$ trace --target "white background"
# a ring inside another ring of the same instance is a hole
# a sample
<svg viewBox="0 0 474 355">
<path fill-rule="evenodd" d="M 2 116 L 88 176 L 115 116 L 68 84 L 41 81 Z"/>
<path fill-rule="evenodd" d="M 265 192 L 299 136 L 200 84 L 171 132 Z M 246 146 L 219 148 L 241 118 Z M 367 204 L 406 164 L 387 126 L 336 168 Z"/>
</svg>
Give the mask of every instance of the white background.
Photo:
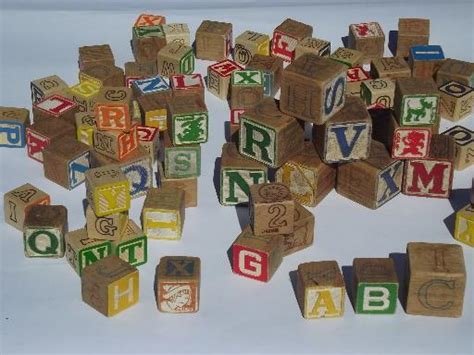
<svg viewBox="0 0 474 355">
<path fill-rule="evenodd" d="M 226 252 L 247 221 L 246 210 L 220 206 L 213 185 L 214 164 L 224 141 L 224 123 L 228 118 L 227 104 L 211 95 L 206 95 L 210 116 L 210 141 L 203 146 L 202 175 L 199 180 L 199 207 L 186 210 L 184 236 L 181 242 L 149 242 L 149 262 L 140 268 L 140 303 L 109 320 L 81 301 L 80 280 L 65 259 L 56 260 L 24 258 L 21 232 L 1 223 L 0 241 L 1 257 L 1 289 L 0 350 L 5 353 L 63 353 L 227 352 L 292 353 L 309 352 L 332 353 L 473 353 L 473 249 L 464 245 L 468 279 L 463 317 L 458 319 L 409 316 L 399 306 L 394 316 L 356 316 L 347 298 L 345 316 L 339 319 L 306 321 L 301 316 L 288 275 L 302 262 L 336 259 L 341 267 L 351 265 L 354 257 L 387 257 L 392 253 L 404 253 L 408 241 L 454 242 L 445 223 L 453 223 L 453 210 L 467 203 L 467 189 L 474 169 L 456 172 L 452 200 L 419 198 L 400 195 L 379 210 L 373 211 L 360 206 L 332 192 L 314 211 L 316 218 L 316 240 L 312 247 L 286 258 L 270 282 L 264 284 L 232 274 Z M 56 73 L 71 85 L 77 82 L 77 47 L 84 45 L 110 43 L 118 65 L 132 59 L 129 43 L 133 23 L 140 12 L 147 11 L 166 15 L 168 22 L 187 22 L 193 34 L 202 20 L 211 19 L 233 22 L 235 36 L 248 29 L 270 34 L 287 16 L 314 25 L 314 36 L 331 40 L 333 49 L 339 47 L 350 23 L 375 20 L 380 22 L 386 34 L 397 27 L 398 17 L 426 17 L 431 19 L 431 44 L 441 44 L 447 56 L 473 62 L 473 1 L 426 1 L 336 3 L 312 5 L 310 1 L 260 1 L 248 0 L 236 2 L 224 1 L 87 1 L 75 2 L 12 0 L 3 2 L 1 12 L 0 105 L 30 107 L 29 81 Z M 194 255 L 202 258 L 201 310 L 196 315 L 168 315 L 157 311 L 153 291 L 154 271 L 160 257 L 166 255 Z M 40 164 L 28 158 L 24 150 L 1 148 L 0 189 L 2 194 L 28 181 L 49 193 L 54 204 L 63 204 L 68 208 L 70 230 L 81 228 L 85 222 L 81 208 L 85 192 L 84 184 L 70 192 L 45 179 Z M 138 222 L 143 198 L 132 201 L 131 217 Z M 204 74 L 210 62 L 198 61 L 197 71 Z M 472 116 L 460 123 L 474 129 Z M 452 125 L 443 119 L 442 130 Z"/>
</svg>

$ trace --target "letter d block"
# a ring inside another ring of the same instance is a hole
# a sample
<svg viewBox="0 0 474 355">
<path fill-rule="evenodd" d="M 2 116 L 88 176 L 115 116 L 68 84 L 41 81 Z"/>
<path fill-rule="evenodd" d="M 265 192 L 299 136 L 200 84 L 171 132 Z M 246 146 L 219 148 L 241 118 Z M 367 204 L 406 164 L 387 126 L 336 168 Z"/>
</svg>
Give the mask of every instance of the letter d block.
<svg viewBox="0 0 474 355">
<path fill-rule="evenodd" d="M 116 255 L 133 266 L 138 266 L 146 263 L 148 254 L 147 243 L 147 238 L 142 230 L 133 220 L 129 219 L 127 224 L 123 232 L 117 241 L 112 242 L 112 246 Z"/>
<path fill-rule="evenodd" d="M 394 265 L 393 260 L 389 258 L 355 258 L 353 262 L 353 292 L 355 308 L 355 312 L 359 314 L 394 314 L 396 310 L 399 284 Z"/>
<path fill-rule="evenodd" d="M 173 146 L 169 134 L 165 132 L 163 141 L 164 159 L 164 174 L 166 178 L 182 178 L 199 177 L 201 172 L 201 150 L 200 145 Z"/>
<path fill-rule="evenodd" d="M 26 127 L 30 124 L 29 111 L 23 108 L 5 107 L 0 107 L 0 147 L 21 148 L 26 145 L 26 135 L 25 133 Z"/>
<path fill-rule="evenodd" d="M 139 298 L 139 271 L 133 266 L 114 255 L 112 255 L 101 260 L 85 268 L 81 278 L 82 290 L 82 300 L 101 313 L 108 317 L 113 316 L 122 311 L 136 304 Z"/>
<path fill-rule="evenodd" d="M 408 266 L 409 274 L 406 313 L 411 314 L 428 316 L 449 317 L 459 317 L 462 315 L 466 278 L 466 272 L 462 247 L 460 245 L 431 243 L 412 242 L 407 245 Z"/>
<path fill-rule="evenodd" d="M 244 228 L 242 232 L 237 238 L 232 245 L 232 266 L 233 272 L 241 276 L 264 282 L 268 282 L 271 278 L 281 263 L 283 258 L 283 238 L 281 235 L 265 236 L 255 236 L 252 231 L 250 224 Z"/>
<path fill-rule="evenodd" d="M 297 284 L 296 289 L 297 299 L 304 318 L 309 319 L 342 317 L 344 313 L 345 295 L 345 289 L 344 280 L 339 267 L 336 261 L 322 261 L 318 262 L 312 262 L 300 264 L 297 271 Z"/>
</svg>

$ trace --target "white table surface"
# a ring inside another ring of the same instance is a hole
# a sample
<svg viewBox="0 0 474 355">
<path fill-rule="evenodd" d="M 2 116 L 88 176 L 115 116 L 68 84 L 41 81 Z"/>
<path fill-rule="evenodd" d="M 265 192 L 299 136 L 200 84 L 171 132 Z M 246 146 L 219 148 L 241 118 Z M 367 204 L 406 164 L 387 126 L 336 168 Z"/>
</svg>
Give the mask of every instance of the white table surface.
<svg viewBox="0 0 474 355">
<path fill-rule="evenodd" d="M 455 319 L 413 316 L 405 314 L 399 303 L 395 316 L 369 316 L 355 315 L 348 298 L 344 318 L 307 321 L 302 318 L 295 297 L 289 275 L 301 262 L 336 259 L 341 267 L 351 265 L 354 257 L 387 257 L 392 253 L 404 253 L 408 241 L 455 243 L 443 220 L 452 221 L 453 209 L 468 202 L 465 188 L 470 186 L 473 168 L 455 174 L 453 199 L 449 200 L 399 196 L 377 211 L 368 210 L 333 192 L 313 211 L 316 216 L 316 237 L 314 246 L 286 258 L 270 282 L 266 284 L 233 275 L 226 252 L 242 228 L 239 223 L 246 223 L 246 210 L 220 206 L 213 185 L 214 164 L 224 141 L 224 123 L 229 117 L 226 103 L 207 93 L 206 99 L 210 115 L 210 141 L 203 146 L 202 174 L 199 180 L 199 208 L 187 209 L 183 239 L 179 242 L 149 241 L 149 262 L 140 267 L 140 303 L 109 320 L 81 301 L 79 278 L 65 260 L 31 259 L 24 257 L 21 233 L 2 222 L 0 229 L 1 268 L 0 353 L 154 353 L 158 352 L 307 353 L 473 353 L 473 249 L 463 245 L 468 276 L 463 318 Z M 165 15 L 168 22 L 187 22 L 193 34 L 203 19 L 211 19 L 232 22 L 235 36 L 248 29 L 269 33 L 288 16 L 312 24 L 317 37 L 331 40 L 333 49 L 339 47 L 350 23 L 374 20 L 380 22 L 386 34 L 396 29 L 399 17 L 426 17 L 431 19 L 431 44 L 441 44 L 447 57 L 473 61 L 473 1 L 407 1 L 399 2 L 323 3 L 279 1 L 164 1 L 110 2 L 101 0 L 80 2 L 58 1 L 9 0 L 2 2 L 0 22 L 0 105 L 30 107 L 29 81 L 55 73 L 72 85 L 77 81 L 77 47 L 84 45 L 110 43 L 118 65 L 133 59 L 129 45 L 132 24 L 140 12 L 149 11 Z M 160 257 L 167 255 L 198 255 L 202 261 L 201 305 L 198 314 L 168 315 L 157 311 L 153 290 L 154 269 Z M 63 204 L 68 208 L 70 230 L 84 226 L 81 201 L 85 196 L 84 184 L 70 192 L 44 178 L 41 165 L 26 156 L 22 149 L 0 149 L 0 189 L 2 194 L 28 181 L 49 193 L 54 204 Z M 137 222 L 144 198 L 132 201 L 131 217 Z M 204 74 L 208 62 L 198 60 L 197 71 Z M 460 123 L 474 130 L 473 116 Z M 449 121 L 442 120 L 441 130 L 453 126 Z"/>
</svg>

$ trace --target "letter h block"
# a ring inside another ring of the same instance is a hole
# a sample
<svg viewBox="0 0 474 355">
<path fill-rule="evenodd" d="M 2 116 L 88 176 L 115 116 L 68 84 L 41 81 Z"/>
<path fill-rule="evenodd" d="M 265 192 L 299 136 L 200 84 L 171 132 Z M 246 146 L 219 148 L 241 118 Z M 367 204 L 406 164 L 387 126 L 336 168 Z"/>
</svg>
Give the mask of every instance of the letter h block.
<svg viewBox="0 0 474 355">
<path fill-rule="evenodd" d="M 406 309 L 407 314 L 444 317 L 460 317 L 462 314 L 466 279 L 466 272 L 462 246 L 451 244 L 411 242 L 407 244 L 408 282 L 408 291 Z"/>
<path fill-rule="evenodd" d="M 97 96 L 95 108 L 96 122 L 97 128 L 100 130 L 111 130 L 129 132 L 131 125 L 132 97 L 132 89 L 123 87 L 102 87 L 102 88 Z"/>
<path fill-rule="evenodd" d="M 208 139 L 208 125 L 209 127 L 208 111 L 203 99 L 198 95 L 190 95 L 186 98 L 178 97 L 174 97 L 170 99 L 168 113 L 168 127 L 170 128 L 169 133 L 171 136 L 172 143 L 176 146 L 182 145 L 206 143 Z"/>
<path fill-rule="evenodd" d="M 164 165 L 164 174 L 166 178 L 184 178 L 199 177 L 201 173 L 201 149 L 200 145 L 190 145 L 174 146 L 169 135 L 169 132 L 165 132 L 163 143 Z"/>
<path fill-rule="evenodd" d="M 209 66 L 207 72 L 207 85 L 208 91 L 219 98 L 226 101 L 229 95 L 230 81 L 233 72 L 239 70 L 243 70 L 243 67 L 231 60 L 226 59 L 222 61 Z"/>
<path fill-rule="evenodd" d="M 93 139 L 93 146 L 95 151 L 117 161 L 122 161 L 129 158 L 137 151 L 139 146 L 138 139 L 138 124 L 134 123 L 130 128 L 128 132 L 126 132 L 115 130 L 108 130 L 102 131 L 94 128 Z"/>
<path fill-rule="evenodd" d="M 230 54 L 232 46 L 232 23 L 204 20 L 196 31 L 195 41 L 196 53 L 196 58 L 207 60 L 220 61 L 225 60 Z"/>
<path fill-rule="evenodd" d="M 30 125 L 29 111 L 23 108 L 7 107 L 0 107 L 0 147 L 17 148 L 23 148 L 26 144 L 26 132 L 25 134 L 26 127 Z"/>
<path fill-rule="evenodd" d="M 230 105 L 231 109 L 246 109 L 251 108 L 263 99 L 264 90 L 263 75 L 260 70 L 240 70 L 232 72 L 230 91 Z"/>
<path fill-rule="evenodd" d="M 148 254 L 147 237 L 139 226 L 132 220 L 128 218 L 125 228 L 119 238 L 119 239 L 111 242 L 115 254 L 128 263 L 133 266 L 138 266 L 146 263 Z"/>
<path fill-rule="evenodd" d="M 353 294 L 356 314 L 369 314 L 373 315 L 380 314 L 394 314 L 396 310 L 399 284 L 393 260 L 389 258 L 355 258 L 353 262 Z"/>
<path fill-rule="evenodd" d="M 279 26 L 274 29 L 271 47 L 271 55 L 280 57 L 287 62 L 292 62 L 295 57 L 296 48 L 299 42 L 307 37 L 311 37 L 313 33 L 313 29 L 312 26 L 288 18 L 279 25 Z"/>
</svg>

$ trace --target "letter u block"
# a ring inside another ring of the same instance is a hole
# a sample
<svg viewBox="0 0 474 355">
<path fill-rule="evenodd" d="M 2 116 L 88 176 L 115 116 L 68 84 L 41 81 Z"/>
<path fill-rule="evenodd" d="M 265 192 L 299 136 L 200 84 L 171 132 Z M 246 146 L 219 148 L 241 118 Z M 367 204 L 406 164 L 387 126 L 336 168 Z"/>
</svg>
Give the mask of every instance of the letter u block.
<svg viewBox="0 0 474 355">
<path fill-rule="evenodd" d="M 345 295 L 345 286 L 343 277 L 337 262 L 335 261 L 322 261 L 318 262 L 312 262 L 300 264 L 297 271 L 297 281 L 296 292 L 297 298 L 303 317 L 307 319 L 342 317 L 344 313 Z"/>
<path fill-rule="evenodd" d="M 139 273 L 136 267 L 132 266 L 115 255 L 111 255 L 85 268 L 81 278 L 82 294 L 83 301 L 101 313 L 108 317 L 113 316 L 138 303 L 139 297 Z"/>
<path fill-rule="evenodd" d="M 409 314 L 429 316 L 448 317 L 460 317 L 462 314 L 466 279 L 466 272 L 463 251 L 461 245 L 449 244 L 413 242 L 407 244 L 407 260 L 409 273 L 406 312 Z"/>
<path fill-rule="evenodd" d="M 353 294 L 354 298 L 355 312 L 359 314 L 394 314 L 396 310 L 399 284 L 393 260 L 389 258 L 355 258 L 353 262 Z"/>
<path fill-rule="evenodd" d="M 29 111 L 23 108 L 7 107 L 0 107 L 0 147 L 17 148 L 23 148 L 26 144 L 26 136 L 25 132 L 26 128 L 30 124 Z"/>
</svg>

